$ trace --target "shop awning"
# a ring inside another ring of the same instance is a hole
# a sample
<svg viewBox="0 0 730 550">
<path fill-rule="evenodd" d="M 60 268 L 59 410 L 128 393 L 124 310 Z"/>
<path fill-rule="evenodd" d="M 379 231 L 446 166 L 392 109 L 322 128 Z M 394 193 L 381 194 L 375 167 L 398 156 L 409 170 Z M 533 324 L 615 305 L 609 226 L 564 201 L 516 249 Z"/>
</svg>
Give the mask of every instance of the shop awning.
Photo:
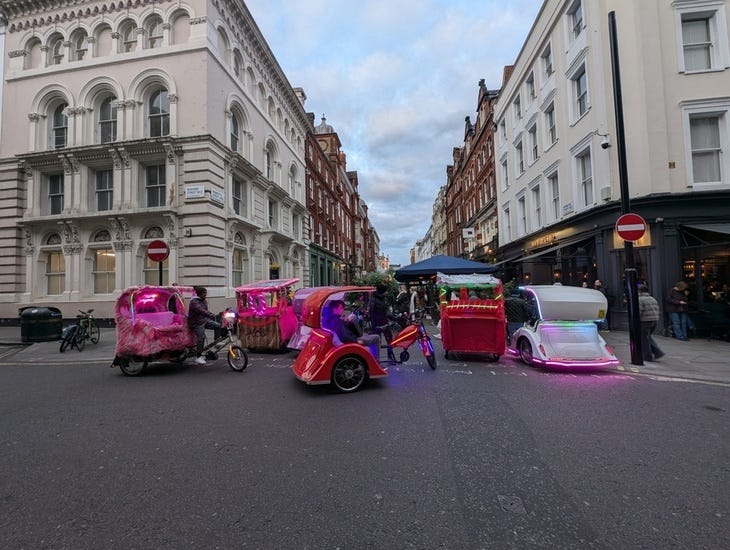
<svg viewBox="0 0 730 550">
<path fill-rule="evenodd" d="M 685 247 L 709 246 L 716 245 L 723 245 L 730 242 L 730 223 L 718 223 L 716 224 L 684 224 L 680 226 L 686 235 L 689 235 L 692 239 L 685 238 Z"/>
</svg>

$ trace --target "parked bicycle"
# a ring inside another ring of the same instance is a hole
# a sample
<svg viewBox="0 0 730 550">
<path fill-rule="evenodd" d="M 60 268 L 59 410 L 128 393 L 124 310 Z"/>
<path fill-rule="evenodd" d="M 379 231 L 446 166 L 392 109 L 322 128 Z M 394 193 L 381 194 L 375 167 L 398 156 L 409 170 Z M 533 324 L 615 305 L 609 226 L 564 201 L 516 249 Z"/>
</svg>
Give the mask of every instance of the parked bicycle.
<svg viewBox="0 0 730 550">
<path fill-rule="evenodd" d="M 83 351 L 87 340 L 89 340 L 94 344 L 98 344 L 100 337 L 100 330 L 98 326 L 95 322 L 92 315 L 93 309 L 86 311 L 79 310 L 80 314 L 76 315 L 77 320 L 76 324 L 69 327 L 64 331 L 60 347 L 60 352 L 63 353 L 67 349 L 75 347 L 78 351 Z"/>
</svg>

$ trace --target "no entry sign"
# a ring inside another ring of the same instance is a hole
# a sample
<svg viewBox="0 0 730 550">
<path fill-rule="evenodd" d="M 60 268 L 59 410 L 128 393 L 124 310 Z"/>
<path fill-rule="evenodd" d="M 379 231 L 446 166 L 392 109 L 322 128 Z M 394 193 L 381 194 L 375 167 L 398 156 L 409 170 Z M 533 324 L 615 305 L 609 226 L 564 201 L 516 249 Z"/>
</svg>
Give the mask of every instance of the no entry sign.
<svg viewBox="0 0 730 550">
<path fill-rule="evenodd" d="M 169 253 L 169 248 L 165 242 L 161 240 L 154 240 L 148 245 L 147 250 L 147 255 L 150 260 L 157 262 L 162 262 L 168 257 Z"/>
<path fill-rule="evenodd" d="M 627 213 L 619 217 L 616 223 L 615 227 L 618 234 L 623 240 L 632 242 L 637 241 L 643 237 L 647 228 L 645 220 L 637 214 L 631 213 Z"/>
</svg>

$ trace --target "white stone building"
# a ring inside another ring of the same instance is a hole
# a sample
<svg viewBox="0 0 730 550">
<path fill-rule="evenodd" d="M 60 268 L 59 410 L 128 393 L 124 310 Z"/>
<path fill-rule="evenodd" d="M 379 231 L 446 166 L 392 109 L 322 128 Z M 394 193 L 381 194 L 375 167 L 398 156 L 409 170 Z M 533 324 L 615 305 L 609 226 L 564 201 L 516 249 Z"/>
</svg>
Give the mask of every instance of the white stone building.
<svg viewBox="0 0 730 550">
<path fill-rule="evenodd" d="M 232 0 L 87 0 L 69 1 L 33 0 L 1 3 L 6 23 L 2 134 L 0 146 L 0 318 L 17 318 L 19 306 L 34 304 L 57 306 L 69 317 L 80 308 L 94 307 L 100 317 L 112 317 L 114 300 L 127 286 L 158 282 L 158 265 L 146 258 L 147 245 L 154 239 L 164 239 L 171 251 L 163 266 L 165 283 L 208 286 L 212 309 L 231 304 L 235 286 L 258 279 L 296 276 L 308 283 L 304 145 L 310 125 L 304 110 L 304 91 L 292 88 L 243 2 Z"/>
<path fill-rule="evenodd" d="M 639 279 L 647 282 L 658 299 L 678 280 L 686 279 L 693 289 L 691 299 L 701 306 L 717 299 L 730 282 L 730 153 L 730 57 L 727 2 L 723 0 L 643 0 L 639 3 L 614 0 L 545 0 L 502 91 L 495 113 L 500 257 L 504 278 L 521 282 L 579 284 L 601 278 L 609 288 L 610 310 L 624 310 L 622 284 L 625 265 L 623 241 L 615 234 L 614 225 L 622 210 L 609 31 L 609 12 L 615 13 L 622 87 L 630 208 L 648 222 L 647 235 L 633 247 Z"/>
</svg>

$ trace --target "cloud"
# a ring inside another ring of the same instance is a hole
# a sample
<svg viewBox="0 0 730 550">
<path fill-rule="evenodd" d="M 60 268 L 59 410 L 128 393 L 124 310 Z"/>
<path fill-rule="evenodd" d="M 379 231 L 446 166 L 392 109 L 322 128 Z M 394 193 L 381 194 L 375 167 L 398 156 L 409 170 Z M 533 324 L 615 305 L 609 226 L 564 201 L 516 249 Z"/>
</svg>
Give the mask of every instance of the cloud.
<svg viewBox="0 0 730 550">
<path fill-rule="evenodd" d="M 489 89 L 499 89 L 504 65 L 513 64 L 543 0 L 479 0 L 359 0 L 313 0 L 301 3 L 290 0 L 250 0 L 246 3 L 291 84 L 303 87 L 308 97 L 306 109 L 315 112 L 317 121 L 323 112 L 338 133 L 348 162 L 347 168 L 358 172 L 361 196 L 368 203 L 370 219 L 380 238 L 381 251 L 395 263 L 407 264 L 410 250 L 428 229 L 438 188 L 446 183 L 446 166 L 452 163 L 452 149 L 463 145 L 464 116 L 475 120 L 479 78 L 485 78 Z"/>
</svg>

